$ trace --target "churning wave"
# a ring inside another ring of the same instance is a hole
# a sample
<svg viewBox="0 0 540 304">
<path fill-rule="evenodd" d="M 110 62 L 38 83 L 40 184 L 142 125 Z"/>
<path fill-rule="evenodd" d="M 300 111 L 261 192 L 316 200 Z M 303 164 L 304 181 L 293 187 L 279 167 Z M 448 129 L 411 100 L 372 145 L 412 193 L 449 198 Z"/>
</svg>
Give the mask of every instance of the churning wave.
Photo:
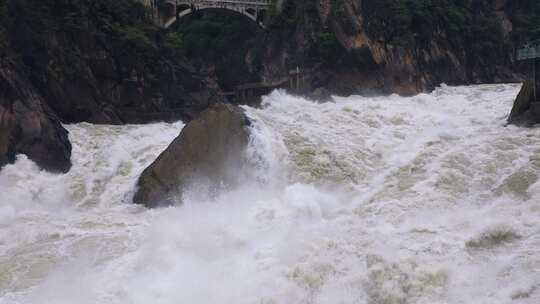
<svg viewBox="0 0 540 304">
<path fill-rule="evenodd" d="M 121 126 L 67 125 L 73 145 L 73 169 L 64 176 L 45 173 L 23 156 L 0 172 L 0 303 L 142 303 L 247 303 L 266 304 L 289 303 L 367 303 L 371 304 L 436 303 L 540 303 L 540 129 L 521 129 L 504 123 L 520 85 L 483 85 L 466 87 L 440 87 L 432 93 L 406 98 L 397 96 L 336 98 L 332 103 L 316 103 L 278 91 L 265 98 L 263 109 L 245 108 L 254 123 L 248 154 L 253 164 L 252 180 L 239 188 L 210 199 L 194 195 L 182 206 L 151 210 L 130 204 L 138 176 L 182 129 L 183 123 Z"/>
</svg>

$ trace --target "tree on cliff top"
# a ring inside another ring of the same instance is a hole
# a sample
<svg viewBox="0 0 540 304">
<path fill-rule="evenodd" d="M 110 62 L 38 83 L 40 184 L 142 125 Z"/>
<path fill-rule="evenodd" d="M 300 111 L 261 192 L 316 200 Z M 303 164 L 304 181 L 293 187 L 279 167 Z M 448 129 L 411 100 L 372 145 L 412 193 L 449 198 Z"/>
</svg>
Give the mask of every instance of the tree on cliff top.
<svg viewBox="0 0 540 304">
<path fill-rule="evenodd" d="M 511 2 L 512 19 L 513 27 L 513 32 L 512 34 L 514 43 L 519 46 L 527 42 L 536 40 L 540 40 L 540 1 L 536 0 L 519 0 L 521 1 Z"/>
</svg>

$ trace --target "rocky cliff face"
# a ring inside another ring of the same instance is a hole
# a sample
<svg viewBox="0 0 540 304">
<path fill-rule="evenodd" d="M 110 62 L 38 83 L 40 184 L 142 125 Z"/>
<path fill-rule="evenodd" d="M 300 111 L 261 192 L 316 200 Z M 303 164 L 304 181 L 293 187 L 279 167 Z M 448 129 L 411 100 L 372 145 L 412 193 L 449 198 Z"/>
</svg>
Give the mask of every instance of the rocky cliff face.
<svg viewBox="0 0 540 304">
<path fill-rule="evenodd" d="M 40 96 L 23 74 L 12 59 L 5 57 L 0 59 L 0 168 L 5 164 L 13 162 L 17 154 L 25 154 L 43 168 L 55 172 L 67 172 L 71 165 L 70 159 L 71 149 L 66 130 L 62 127 L 58 119 L 46 105 Z"/>
<path fill-rule="evenodd" d="M 282 12 L 269 27 L 270 31 L 265 38 L 264 68 L 260 78 L 275 79 L 286 76 L 289 69 L 298 66 L 306 70 L 308 76 L 306 91 L 311 91 L 318 87 L 324 87 L 335 93 L 345 95 L 357 93 L 396 93 L 408 95 L 432 89 L 441 83 L 456 84 L 511 82 L 522 80 L 520 74 L 516 72 L 512 61 L 513 53 L 508 35 L 513 28 L 505 9 L 507 1 L 500 1 L 487 5 L 488 1 L 478 1 L 467 4 L 440 1 L 330 0 L 304 0 L 298 1 L 286 0 L 282 5 Z"/>
<path fill-rule="evenodd" d="M 60 3 L 53 5 L 35 0 L 10 1 L 10 13 L 12 20 L 9 34 L 13 47 L 20 55 L 29 72 L 29 78 L 46 102 L 64 122 L 85 122 L 118 124 L 125 123 L 141 123 L 159 120 L 189 119 L 213 103 L 216 98 L 216 93 L 203 75 L 198 75 L 181 56 L 176 56 L 167 36 L 152 24 L 141 4 L 134 1 L 124 0 L 116 4 L 105 1 L 94 1 L 90 3 L 82 1 Z"/>
<path fill-rule="evenodd" d="M 0 166 L 13 161 L 16 154 L 25 154 L 43 168 L 55 172 L 64 172 L 69 169 L 71 148 L 66 131 L 60 123 L 86 122 L 111 124 L 140 123 L 162 120 L 169 121 L 181 119 L 187 121 L 219 99 L 214 85 L 202 75 L 196 73 L 183 57 L 176 54 L 177 48 L 173 39 L 153 25 L 143 6 L 134 0 L 58 1 L 24 0 L 0 0 Z"/>
</svg>

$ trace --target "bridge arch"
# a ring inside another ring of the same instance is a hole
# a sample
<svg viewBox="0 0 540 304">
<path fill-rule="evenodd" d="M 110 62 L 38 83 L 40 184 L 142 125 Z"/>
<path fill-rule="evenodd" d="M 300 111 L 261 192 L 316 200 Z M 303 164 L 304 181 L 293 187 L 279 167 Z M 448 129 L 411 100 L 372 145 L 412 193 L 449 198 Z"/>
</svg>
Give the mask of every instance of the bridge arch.
<svg viewBox="0 0 540 304">
<path fill-rule="evenodd" d="M 199 10 L 214 9 L 222 9 L 236 12 L 242 14 L 263 27 L 262 22 L 261 22 L 264 15 L 273 4 L 274 0 L 145 0 L 146 4 L 151 6 L 154 15 L 154 19 L 157 24 L 164 28 L 170 27 L 177 19 Z"/>
</svg>

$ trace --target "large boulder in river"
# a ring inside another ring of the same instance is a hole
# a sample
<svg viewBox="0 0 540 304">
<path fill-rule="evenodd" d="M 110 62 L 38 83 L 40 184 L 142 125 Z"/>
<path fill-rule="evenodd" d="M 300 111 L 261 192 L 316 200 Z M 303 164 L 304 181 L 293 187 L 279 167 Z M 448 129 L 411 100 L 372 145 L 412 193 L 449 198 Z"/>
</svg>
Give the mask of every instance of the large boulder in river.
<svg viewBox="0 0 540 304">
<path fill-rule="evenodd" d="M 68 133 L 62 126 L 54 114 L 48 109 L 43 100 L 14 62 L 4 57 L 0 62 L 0 167 L 15 160 L 16 154 L 25 154 L 30 159 L 37 163 L 40 167 L 53 172 L 67 172 L 70 167 L 71 145 L 68 139 Z"/>
<path fill-rule="evenodd" d="M 540 102 L 534 100 L 534 85 L 532 81 L 525 81 L 514 103 L 513 107 L 509 116 L 508 121 L 511 124 L 529 126 L 540 123 Z"/>
<path fill-rule="evenodd" d="M 239 173 L 245 164 L 245 153 L 249 140 L 249 120 L 242 109 L 234 106 L 222 103 L 217 103 L 201 113 L 199 117 L 189 122 L 174 141 L 169 146 L 141 175 L 138 182 L 138 188 L 133 199 L 134 203 L 152 207 L 165 206 L 182 203 L 188 190 L 215 193 L 221 189 L 233 186 L 239 182 Z"/>
</svg>

